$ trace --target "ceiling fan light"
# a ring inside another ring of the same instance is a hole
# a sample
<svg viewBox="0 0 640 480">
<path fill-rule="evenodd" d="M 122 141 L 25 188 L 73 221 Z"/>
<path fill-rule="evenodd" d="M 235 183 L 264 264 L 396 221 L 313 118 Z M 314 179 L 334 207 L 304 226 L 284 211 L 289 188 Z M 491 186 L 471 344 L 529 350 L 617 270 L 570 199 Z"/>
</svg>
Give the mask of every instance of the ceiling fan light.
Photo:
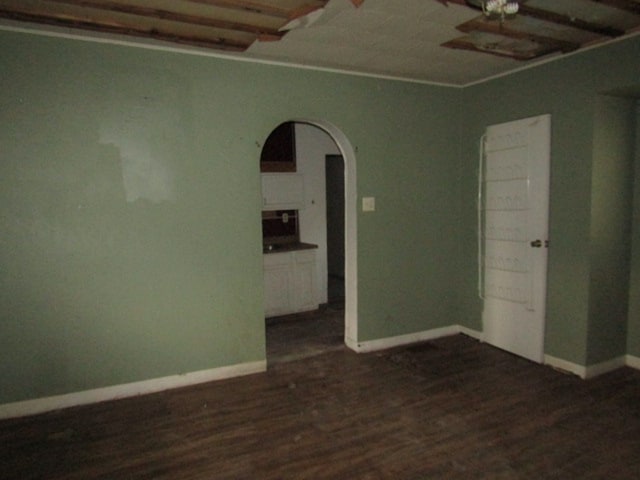
<svg viewBox="0 0 640 480">
<path fill-rule="evenodd" d="M 500 7 L 502 2 L 499 0 L 488 0 L 485 4 L 486 11 L 493 13 L 498 11 Z"/>
<path fill-rule="evenodd" d="M 519 3 L 515 0 L 487 0 L 481 2 L 483 13 L 488 17 L 497 17 L 502 21 L 507 16 L 515 15 L 519 9 Z"/>
<path fill-rule="evenodd" d="M 519 4 L 516 2 L 508 2 L 504 7 L 504 13 L 508 15 L 513 15 L 517 13 L 519 9 Z"/>
</svg>

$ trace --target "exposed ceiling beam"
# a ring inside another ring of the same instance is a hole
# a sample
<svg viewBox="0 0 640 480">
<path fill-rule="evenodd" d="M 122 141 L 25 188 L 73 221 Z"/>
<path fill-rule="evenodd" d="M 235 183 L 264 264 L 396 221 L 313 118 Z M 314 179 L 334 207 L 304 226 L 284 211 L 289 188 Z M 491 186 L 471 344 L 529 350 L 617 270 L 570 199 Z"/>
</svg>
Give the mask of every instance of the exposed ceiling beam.
<svg viewBox="0 0 640 480">
<path fill-rule="evenodd" d="M 448 4 L 452 4 L 457 5 L 473 8 L 470 4 L 465 1 L 467 0 L 435 0 L 440 3 L 441 3 L 446 6 L 448 6 Z"/>
<path fill-rule="evenodd" d="M 508 22 L 500 23 L 493 21 L 488 21 L 481 17 L 456 26 L 457 29 L 465 33 L 476 31 L 484 32 L 511 38 L 531 41 L 538 44 L 544 45 L 554 51 L 559 51 L 566 53 L 577 50 L 581 46 L 578 43 L 566 41 L 546 36 L 542 36 L 513 29 L 509 27 Z"/>
<path fill-rule="evenodd" d="M 244 32 L 254 34 L 258 36 L 277 37 L 282 37 L 283 33 L 278 30 L 235 22 L 232 22 L 216 19 L 179 13 L 161 9 L 140 6 L 129 4 L 123 4 L 112 1 L 80 0 L 48 0 L 49 2 L 65 4 L 101 10 L 126 14 L 144 17 L 148 17 L 176 22 L 210 27 L 218 29 Z"/>
<path fill-rule="evenodd" d="M 290 20 L 291 9 L 289 9 L 259 2 L 244 0 L 185 0 L 189 2 L 202 4 L 236 10 L 246 12 L 256 13 L 268 16 L 276 17 L 285 20 Z M 329 0 L 317 0 L 309 3 L 317 8 L 324 6 Z"/>
<path fill-rule="evenodd" d="M 548 22 L 571 27 L 604 36 L 611 37 L 616 37 L 624 35 L 624 31 L 610 26 L 592 23 L 567 15 L 560 14 L 552 11 L 530 7 L 525 2 L 520 2 L 518 15 L 522 15 L 527 16 Z M 587 0 L 638 14 L 640 9 L 640 3 L 632 0 Z M 479 8 L 472 5 L 465 0 L 435 0 L 446 5 L 450 4 L 466 6 L 477 10 Z"/>
<path fill-rule="evenodd" d="M 201 25 L 207 27 L 218 28 L 222 30 L 232 30 L 259 35 L 281 37 L 282 33 L 277 30 L 235 22 L 228 22 L 228 21 L 174 12 L 157 8 L 142 7 L 137 5 L 127 4 L 112 1 L 90 0 L 48 0 L 49 2 L 60 3 L 82 7 L 145 17 L 157 18 L 174 22 L 185 23 L 193 25 Z"/>
<path fill-rule="evenodd" d="M 465 37 L 462 37 L 443 43 L 442 46 L 450 48 L 466 50 L 490 54 L 522 61 L 535 59 L 541 56 L 546 55 L 555 51 L 550 47 L 541 45 L 539 48 L 533 51 L 525 52 L 511 50 L 501 49 L 498 43 L 489 42 L 484 44 L 477 43 Z"/>
<path fill-rule="evenodd" d="M 638 15 L 640 15 L 640 3 L 636 1 L 630 0 L 590 0 L 590 1 L 611 7 L 631 13 Z"/>
<path fill-rule="evenodd" d="M 242 52 L 248 48 L 251 43 L 234 41 L 220 37 L 216 38 L 178 35 L 161 31 L 155 28 L 147 29 L 130 25 L 119 24 L 115 22 L 108 23 L 89 20 L 83 17 L 74 17 L 70 15 L 44 14 L 8 9 L 0 7 L 0 18 L 19 21 L 52 25 L 59 27 L 75 28 L 112 34 L 128 35 L 201 47 L 205 47 L 228 51 Z"/>
<path fill-rule="evenodd" d="M 640 14 L 640 2 L 633 0 L 587 0 L 595 3 L 599 3 L 604 5 L 637 14 Z M 464 0 L 434 0 L 445 5 L 451 4 L 465 6 L 476 9 L 479 8 Z M 519 6 L 521 10 L 524 6 L 524 2 L 520 2 Z"/>
<path fill-rule="evenodd" d="M 623 35 L 624 31 L 613 27 L 592 23 L 570 16 L 528 6 L 527 4 L 520 4 L 518 15 L 529 16 L 541 20 L 561 25 L 567 26 L 597 34 L 610 37 L 617 37 Z"/>
<path fill-rule="evenodd" d="M 291 11 L 288 18 L 290 20 L 294 20 L 305 16 L 323 7 L 322 6 L 314 5 L 304 5 Z"/>
<path fill-rule="evenodd" d="M 202 4 L 247 12 L 256 13 L 269 16 L 277 17 L 285 20 L 288 19 L 288 10 L 282 8 L 266 5 L 257 2 L 234 0 L 185 0 L 188 2 Z"/>
</svg>

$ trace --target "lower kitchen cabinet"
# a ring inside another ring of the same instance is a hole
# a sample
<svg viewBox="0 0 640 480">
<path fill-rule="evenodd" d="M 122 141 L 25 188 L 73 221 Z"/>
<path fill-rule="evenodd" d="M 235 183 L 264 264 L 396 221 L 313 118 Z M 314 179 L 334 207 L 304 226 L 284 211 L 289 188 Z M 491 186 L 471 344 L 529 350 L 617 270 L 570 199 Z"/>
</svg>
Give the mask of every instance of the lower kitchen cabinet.
<svg viewBox="0 0 640 480">
<path fill-rule="evenodd" d="M 318 309 L 318 303 L 316 291 L 316 251 L 312 249 L 275 253 L 264 254 L 264 278 L 265 316 L 268 317 Z"/>
</svg>

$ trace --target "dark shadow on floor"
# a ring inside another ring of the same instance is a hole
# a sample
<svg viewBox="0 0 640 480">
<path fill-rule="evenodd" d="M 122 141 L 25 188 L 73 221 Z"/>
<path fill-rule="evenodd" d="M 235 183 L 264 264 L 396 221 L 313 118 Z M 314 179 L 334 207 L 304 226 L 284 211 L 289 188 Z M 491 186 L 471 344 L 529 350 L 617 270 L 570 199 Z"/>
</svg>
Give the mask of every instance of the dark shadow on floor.
<svg viewBox="0 0 640 480">
<path fill-rule="evenodd" d="M 278 317 L 266 318 L 266 325 L 267 361 L 269 365 L 316 356 L 331 351 L 341 350 L 345 348 L 344 341 L 344 330 L 345 326 L 343 301 L 337 301 L 322 306 L 316 311 Z"/>
</svg>

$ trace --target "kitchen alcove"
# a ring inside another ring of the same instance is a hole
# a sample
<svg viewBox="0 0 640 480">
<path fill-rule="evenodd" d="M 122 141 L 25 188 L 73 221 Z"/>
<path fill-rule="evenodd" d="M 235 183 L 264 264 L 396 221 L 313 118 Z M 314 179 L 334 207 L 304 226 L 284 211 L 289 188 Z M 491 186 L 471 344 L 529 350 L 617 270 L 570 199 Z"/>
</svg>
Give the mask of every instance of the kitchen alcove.
<svg viewBox="0 0 640 480">
<path fill-rule="evenodd" d="M 300 243 L 306 245 L 318 245 L 314 251 L 317 258 L 316 273 L 318 288 L 318 303 L 326 304 L 328 300 L 327 239 L 327 206 L 325 178 L 326 174 L 325 165 L 327 155 L 342 158 L 344 184 L 343 193 L 345 197 L 343 221 L 345 233 L 344 238 L 345 249 L 344 262 L 344 286 L 343 290 L 345 325 L 345 343 L 351 348 L 357 351 L 357 293 L 355 288 L 357 272 L 356 257 L 356 226 L 355 153 L 346 137 L 336 127 L 324 122 L 304 120 L 291 120 L 278 125 L 274 131 L 285 125 L 293 137 L 293 144 L 288 143 L 290 135 L 281 136 L 287 144 L 286 148 L 269 147 L 270 151 L 284 151 L 293 153 L 295 164 L 294 170 L 279 170 L 284 174 L 297 174 L 304 178 L 304 195 L 303 206 L 298 210 L 297 225 Z M 275 175 L 272 164 L 265 169 L 261 160 L 260 169 L 263 175 Z M 271 132 L 264 142 L 265 147 L 273 140 L 279 137 Z M 270 252 L 265 254 L 265 258 L 281 254 Z"/>
</svg>

